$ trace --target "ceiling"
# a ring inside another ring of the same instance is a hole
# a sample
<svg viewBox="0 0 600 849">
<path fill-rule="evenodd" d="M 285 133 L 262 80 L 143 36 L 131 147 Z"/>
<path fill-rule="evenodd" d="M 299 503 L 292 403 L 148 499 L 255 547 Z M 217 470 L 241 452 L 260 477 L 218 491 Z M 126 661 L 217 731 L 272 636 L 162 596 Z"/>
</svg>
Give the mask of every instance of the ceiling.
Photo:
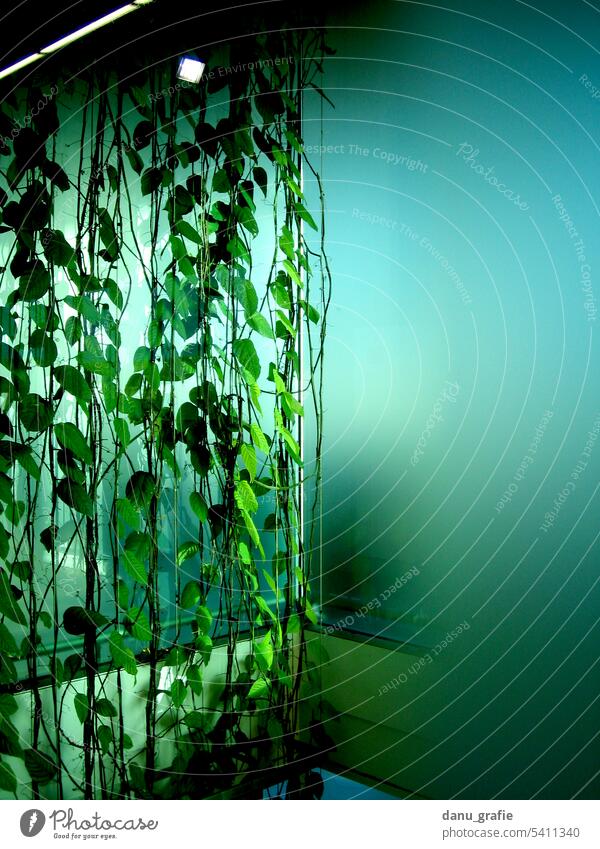
<svg viewBox="0 0 600 849">
<path fill-rule="evenodd" d="M 250 51 L 256 32 L 288 26 L 312 25 L 319 3 L 314 0 L 306 0 L 297 8 L 287 0 L 258 0 L 248 3 L 223 0 L 184 2 L 173 0 L 156 0 L 145 6 L 1 81 L 4 91 L 41 74 L 51 78 L 60 65 L 68 65 L 71 72 L 86 68 L 98 62 L 108 62 L 115 67 L 122 67 L 132 63 L 160 61 L 194 49 L 208 58 L 214 46 L 227 41 L 246 45 Z M 74 0 L 70 2 L 59 0 L 42 5 L 38 0 L 23 0 L 0 14 L 0 70 L 125 4 L 126 0 Z"/>
</svg>

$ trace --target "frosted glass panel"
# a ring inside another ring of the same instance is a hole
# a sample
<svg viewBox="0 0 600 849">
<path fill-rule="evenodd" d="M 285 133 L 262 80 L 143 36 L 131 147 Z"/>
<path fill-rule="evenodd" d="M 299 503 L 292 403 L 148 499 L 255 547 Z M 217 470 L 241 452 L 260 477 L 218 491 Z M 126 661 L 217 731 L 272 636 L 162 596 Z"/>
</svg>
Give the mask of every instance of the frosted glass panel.
<svg viewBox="0 0 600 849">
<path fill-rule="evenodd" d="M 449 792 L 526 794 L 551 782 L 541 794 L 569 792 L 592 778 L 595 768 L 590 739 L 597 686 L 598 526 L 600 455 L 599 356 L 597 339 L 598 285 L 598 105 L 590 86 L 600 81 L 598 54 L 585 36 L 598 27 L 595 8 L 546 2 L 539 11 L 525 4 L 490 4 L 462 1 L 447 9 L 412 3 L 375 3 L 335 19 L 331 37 L 336 54 L 325 58 L 323 85 L 336 107 L 324 107 L 324 133 L 319 132 L 316 96 L 307 98 L 306 142 L 324 176 L 333 293 L 326 362 L 323 524 L 323 618 L 330 631 L 358 632 L 431 650 L 445 640 L 444 651 L 432 654 L 432 668 L 442 680 L 429 689 L 420 673 L 408 678 L 423 720 L 416 733 L 443 746 L 422 771 L 430 779 L 446 768 L 440 793 Z M 370 671 L 361 677 L 357 655 L 356 701 L 376 705 L 387 680 Z M 513 744 L 527 747 L 537 766 L 515 769 L 514 755 L 491 767 Z M 389 695 L 390 711 L 402 728 L 407 691 L 399 685 Z M 548 749 L 548 740 L 564 732 L 560 743 Z M 482 773 L 476 786 L 466 781 Z"/>
</svg>

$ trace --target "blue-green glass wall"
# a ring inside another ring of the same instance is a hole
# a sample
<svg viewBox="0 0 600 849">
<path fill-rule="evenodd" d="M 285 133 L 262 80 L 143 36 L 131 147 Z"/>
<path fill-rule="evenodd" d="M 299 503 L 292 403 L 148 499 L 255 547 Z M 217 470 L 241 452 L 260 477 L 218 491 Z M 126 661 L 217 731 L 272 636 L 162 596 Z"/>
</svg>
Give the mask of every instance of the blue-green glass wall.
<svg viewBox="0 0 600 849">
<path fill-rule="evenodd" d="M 323 177 L 327 204 L 327 240 L 333 279 L 325 377 L 325 428 L 323 520 L 323 616 L 330 626 L 420 645 L 436 672 L 435 684 L 417 669 L 407 675 L 422 718 L 418 733 L 428 742 L 417 788 L 422 794 L 490 798 L 598 796 L 599 625 L 600 394 L 598 332 L 600 245 L 600 13 L 590 3 L 452 2 L 442 5 L 385 1 L 351 9 L 331 21 L 330 41 L 337 53 L 324 59 L 323 87 L 336 106 L 324 105 L 322 130 L 317 95 L 306 95 L 304 136 Z M 377 701 L 388 681 L 371 669 L 357 683 L 357 699 Z M 404 710 L 405 689 L 398 683 L 387 701 L 386 716 Z"/>
</svg>

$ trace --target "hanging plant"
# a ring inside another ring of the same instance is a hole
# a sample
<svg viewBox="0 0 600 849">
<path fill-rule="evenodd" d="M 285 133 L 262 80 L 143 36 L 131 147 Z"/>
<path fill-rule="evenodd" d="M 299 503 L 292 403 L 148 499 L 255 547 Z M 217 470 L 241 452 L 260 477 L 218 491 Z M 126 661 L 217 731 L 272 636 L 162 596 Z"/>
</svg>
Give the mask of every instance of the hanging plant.
<svg viewBox="0 0 600 849">
<path fill-rule="evenodd" d="M 302 95 L 318 76 L 324 45 L 319 31 L 305 35 L 286 31 L 258 39 L 252 68 L 190 88 L 175 83 L 172 67 L 155 67 L 127 80 L 97 74 L 48 91 L 19 90 L 0 107 L 7 128 L 0 153 L 3 182 L 0 244 L 3 256 L 0 361 L 0 788 L 21 797 L 29 794 L 17 781 L 30 781 L 33 798 L 203 797 L 240 782 L 264 765 L 293 759 L 299 732 L 299 694 L 306 667 L 304 628 L 317 620 L 311 601 L 312 511 L 304 508 L 303 420 L 309 403 L 317 445 L 311 484 L 318 498 L 322 423 L 321 382 L 329 277 L 323 246 L 322 190 L 318 174 L 309 168 L 319 195 L 320 213 L 310 212 L 302 185 L 307 166 L 301 134 Z M 34 700 L 31 736 L 23 746 L 15 693 L 24 672 Z M 45 106 L 25 127 L 22 118 L 43 95 Z M 143 732 L 133 690 L 144 697 Z M 272 56 L 305 58 L 274 63 Z"/>
</svg>

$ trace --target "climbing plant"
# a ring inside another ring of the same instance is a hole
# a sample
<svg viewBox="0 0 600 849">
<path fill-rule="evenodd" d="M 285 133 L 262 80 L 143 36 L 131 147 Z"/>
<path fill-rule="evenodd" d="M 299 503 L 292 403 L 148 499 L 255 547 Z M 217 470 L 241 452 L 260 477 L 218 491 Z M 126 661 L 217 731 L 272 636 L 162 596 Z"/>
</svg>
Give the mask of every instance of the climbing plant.
<svg viewBox="0 0 600 849">
<path fill-rule="evenodd" d="M 299 694 L 306 662 L 304 627 L 317 619 L 311 603 L 312 500 L 305 512 L 304 484 L 318 495 L 322 423 L 321 388 L 325 326 L 330 280 L 323 245 L 323 198 L 319 176 L 304 154 L 301 125 L 303 92 L 317 88 L 324 37 L 318 32 L 278 31 L 253 41 L 252 62 L 241 45 L 215 51 L 198 86 L 177 81 L 171 61 L 125 76 L 103 70 L 20 88 L 5 97 L 0 110 L 1 303 L 0 310 L 0 788 L 22 798 L 203 797 L 242 783 L 263 765 L 292 760 L 300 729 Z M 303 455 L 303 420 L 310 409 L 316 456 Z M 303 180 L 310 179 L 318 204 L 310 211 Z"/>
</svg>

